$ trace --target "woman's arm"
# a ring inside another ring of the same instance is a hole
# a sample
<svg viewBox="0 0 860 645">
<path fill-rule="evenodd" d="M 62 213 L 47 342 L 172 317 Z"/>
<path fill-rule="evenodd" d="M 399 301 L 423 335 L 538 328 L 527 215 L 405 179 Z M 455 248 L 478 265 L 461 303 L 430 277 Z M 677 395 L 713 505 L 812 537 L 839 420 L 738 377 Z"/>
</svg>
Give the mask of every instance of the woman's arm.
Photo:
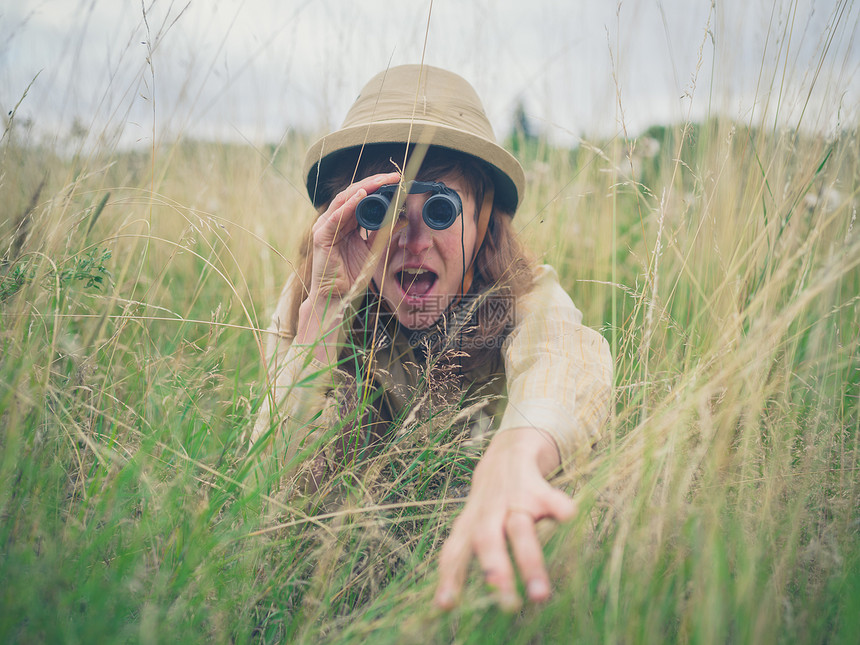
<svg viewBox="0 0 860 645">
<path fill-rule="evenodd" d="M 536 520 L 547 517 L 563 520 L 574 514 L 573 501 L 546 481 L 546 476 L 561 466 L 568 467 L 586 457 L 597 440 L 609 410 L 612 384 L 612 362 L 606 341 L 596 332 L 581 325 L 581 315 L 558 283 L 554 270 L 541 266 L 533 291 L 517 301 L 515 326 L 504 345 L 508 403 L 497 432 L 475 470 L 469 497 L 442 551 L 436 601 L 440 607 L 451 608 L 462 585 L 471 555 L 477 556 L 487 581 L 497 589 L 501 605 L 513 608 L 520 602 L 515 591 L 513 566 L 507 555 L 508 544 L 514 555 L 514 563 L 526 584 L 528 598 L 541 601 L 549 595 L 549 583 L 535 529 Z"/>
<path fill-rule="evenodd" d="M 323 363 L 334 365 L 337 359 L 338 349 L 337 331 L 343 320 L 345 299 L 351 292 L 362 291 L 369 280 L 368 264 L 373 262 L 371 239 L 362 237 L 355 216 L 355 208 L 364 197 L 388 183 L 397 183 L 400 179 L 399 173 L 387 173 L 372 176 L 352 184 L 338 194 L 319 217 L 312 228 L 312 270 L 308 293 L 299 308 L 295 342 L 313 346 L 313 356 Z"/>
<path fill-rule="evenodd" d="M 281 467 L 289 463 L 296 452 L 301 439 L 323 430 L 319 427 L 325 420 L 326 414 L 320 415 L 320 424 L 308 423 L 309 418 L 327 407 L 326 391 L 332 383 L 332 379 L 324 377 L 334 374 L 331 365 L 324 357 L 318 357 L 317 344 L 303 344 L 295 339 L 296 323 L 289 320 L 290 314 L 295 311 L 292 300 L 301 292 L 298 287 L 299 275 L 293 274 L 288 279 L 273 313 L 271 324 L 266 333 L 267 338 L 265 358 L 268 394 L 264 399 L 250 437 L 251 445 L 266 439 L 268 450 L 275 449 L 276 453 L 282 456 Z M 302 427 L 302 438 L 292 436 L 292 427 Z"/>
<path fill-rule="evenodd" d="M 524 580 L 528 599 L 541 602 L 550 595 L 550 587 L 540 544 L 535 529 L 535 522 L 547 516 L 562 521 L 572 517 L 575 507 L 571 499 L 548 483 L 545 478 L 560 465 L 558 451 L 553 440 L 540 430 L 524 427 L 499 433 L 492 440 L 476 468 L 467 502 L 442 550 L 440 558 L 440 578 L 435 597 L 436 604 L 445 610 L 453 607 L 461 590 L 473 554 L 478 558 L 485 579 L 496 591 L 500 606 L 513 611 L 521 602 L 516 591 L 514 569 L 508 554 L 508 545 L 513 553 L 515 563 Z"/>
<path fill-rule="evenodd" d="M 363 289 L 362 280 L 369 280 L 366 266 L 372 259 L 371 240 L 361 237 L 354 215 L 356 205 L 364 197 L 386 183 L 396 183 L 400 177 L 396 172 L 372 176 L 351 185 L 337 195 L 313 224 L 311 246 L 311 272 L 306 291 L 297 288 L 298 275 L 291 276 L 274 313 L 266 357 L 270 395 L 266 398 L 251 435 L 252 444 L 267 436 L 285 466 L 289 466 L 300 447 L 321 439 L 331 424 L 326 394 L 337 382 L 337 364 L 346 299 L 349 294 Z M 294 299 L 305 294 L 297 309 L 297 319 L 290 320 Z M 315 415 L 319 416 L 315 422 L 308 422 Z"/>
</svg>

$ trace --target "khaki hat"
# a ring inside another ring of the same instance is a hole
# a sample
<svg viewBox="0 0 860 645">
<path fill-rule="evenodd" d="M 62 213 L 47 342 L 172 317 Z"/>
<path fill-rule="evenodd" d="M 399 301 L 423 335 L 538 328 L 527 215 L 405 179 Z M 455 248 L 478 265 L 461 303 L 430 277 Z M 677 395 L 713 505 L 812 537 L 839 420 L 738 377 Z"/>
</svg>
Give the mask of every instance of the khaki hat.
<svg viewBox="0 0 860 645">
<path fill-rule="evenodd" d="M 447 70 L 425 65 L 405 65 L 387 69 L 373 77 L 365 86 L 348 112 L 341 128 L 315 142 L 306 153 L 303 169 L 308 193 L 316 207 L 324 201 L 324 195 L 318 195 L 317 186 L 339 154 L 349 151 L 356 155 L 363 146 L 398 143 L 427 144 L 468 154 L 484 162 L 493 177 L 497 204 L 506 211 L 513 214 L 522 198 L 525 182 L 523 168 L 512 155 L 496 143 L 492 128 L 477 93 L 465 79 Z"/>
</svg>

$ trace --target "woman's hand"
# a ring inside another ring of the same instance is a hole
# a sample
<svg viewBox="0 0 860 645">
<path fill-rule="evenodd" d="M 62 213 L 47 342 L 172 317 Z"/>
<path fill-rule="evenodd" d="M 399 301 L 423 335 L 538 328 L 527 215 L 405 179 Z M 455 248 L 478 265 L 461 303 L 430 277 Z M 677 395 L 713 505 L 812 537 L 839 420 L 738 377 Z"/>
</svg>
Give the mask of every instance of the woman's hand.
<svg viewBox="0 0 860 645">
<path fill-rule="evenodd" d="M 395 172 L 375 175 L 352 184 L 334 198 L 327 209 L 317 220 L 313 226 L 313 247 L 312 256 L 313 268 L 309 296 L 315 303 L 339 300 L 345 296 L 364 273 L 369 277 L 372 273 L 363 270 L 371 255 L 370 239 L 363 239 L 355 217 L 356 206 L 363 198 L 379 189 L 382 185 L 400 182 L 400 174 Z"/>
<path fill-rule="evenodd" d="M 575 509 L 574 501 L 548 483 L 544 478 L 560 464 L 555 442 L 542 432 L 533 428 L 520 428 L 502 432 L 494 437 L 476 468 L 467 502 L 440 554 L 440 579 L 435 596 L 435 603 L 445 610 L 455 605 L 466 576 L 469 563 L 473 554 L 478 558 L 486 581 L 496 591 L 500 605 L 511 611 L 521 605 L 516 589 L 514 569 L 508 554 L 509 545 L 530 601 L 543 601 L 550 596 L 549 580 L 535 526 L 537 520 L 548 516 L 562 521 L 573 516 Z"/>
<path fill-rule="evenodd" d="M 385 173 L 371 176 L 351 185 L 337 195 L 312 226 L 312 274 L 307 297 L 300 305 L 295 340 L 299 344 L 313 344 L 313 355 L 323 363 L 334 363 L 338 358 L 339 346 L 337 334 L 331 334 L 339 327 L 344 310 L 339 305 L 344 297 L 356 286 L 360 289 L 366 286 L 356 284 L 361 279 L 369 280 L 373 272 L 366 264 L 373 261 L 371 245 L 374 236 L 362 237 L 355 215 L 356 206 L 365 196 L 374 192 L 383 185 L 400 182 L 400 173 Z"/>
</svg>

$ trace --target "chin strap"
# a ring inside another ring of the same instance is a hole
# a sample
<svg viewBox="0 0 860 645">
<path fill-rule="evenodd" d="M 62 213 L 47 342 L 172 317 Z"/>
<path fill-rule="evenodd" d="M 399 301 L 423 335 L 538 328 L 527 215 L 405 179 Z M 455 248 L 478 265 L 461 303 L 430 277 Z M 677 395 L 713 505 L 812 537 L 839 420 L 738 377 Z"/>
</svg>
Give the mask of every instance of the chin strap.
<svg viewBox="0 0 860 645">
<path fill-rule="evenodd" d="M 464 295 L 468 292 L 471 287 L 474 275 L 474 262 L 485 238 L 493 208 L 494 198 L 494 185 L 490 183 L 484 193 L 481 209 L 478 217 L 476 238 L 473 253 L 467 269 L 464 275 L 460 292 L 452 302 L 450 306 L 455 306 Z"/>
</svg>

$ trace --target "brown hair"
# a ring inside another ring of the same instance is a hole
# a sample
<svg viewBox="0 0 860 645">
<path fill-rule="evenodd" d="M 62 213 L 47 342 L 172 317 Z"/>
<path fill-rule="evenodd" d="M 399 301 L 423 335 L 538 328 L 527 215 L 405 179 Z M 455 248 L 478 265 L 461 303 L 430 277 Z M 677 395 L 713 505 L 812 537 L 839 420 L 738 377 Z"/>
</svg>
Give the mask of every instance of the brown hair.
<svg viewBox="0 0 860 645">
<path fill-rule="evenodd" d="M 474 261 L 474 275 L 469 295 L 481 294 L 474 301 L 474 312 L 468 329 L 463 331 L 471 342 L 469 347 L 484 348 L 477 351 L 464 350 L 457 356 L 464 372 L 486 363 L 496 355 L 513 322 L 514 304 L 517 298 L 528 292 L 534 281 L 535 261 L 518 238 L 512 226 L 512 213 L 504 212 L 494 203 L 486 234 Z M 372 175 L 400 168 L 413 152 L 413 148 L 405 149 L 402 144 L 376 144 L 360 150 L 345 150 L 331 167 L 330 175 L 321 179 L 318 189 L 324 200 L 319 212 L 324 211 L 337 193 L 356 181 Z M 462 175 L 472 193 L 478 211 L 483 201 L 485 190 L 492 181 L 482 162 L 469 155 L 432 146 L 426 153 L 415 179 L 432 180 L 454 173 Z M 299 270 L 301 279 L 296 281 L 292 298 L 293 310 L 289 312 L 288 328 L 290 334 L 295 334 L 299 305 L 307 298 L 312 269 L 312 231 L 308 231 L 300 250 Z"/>
</svg>

